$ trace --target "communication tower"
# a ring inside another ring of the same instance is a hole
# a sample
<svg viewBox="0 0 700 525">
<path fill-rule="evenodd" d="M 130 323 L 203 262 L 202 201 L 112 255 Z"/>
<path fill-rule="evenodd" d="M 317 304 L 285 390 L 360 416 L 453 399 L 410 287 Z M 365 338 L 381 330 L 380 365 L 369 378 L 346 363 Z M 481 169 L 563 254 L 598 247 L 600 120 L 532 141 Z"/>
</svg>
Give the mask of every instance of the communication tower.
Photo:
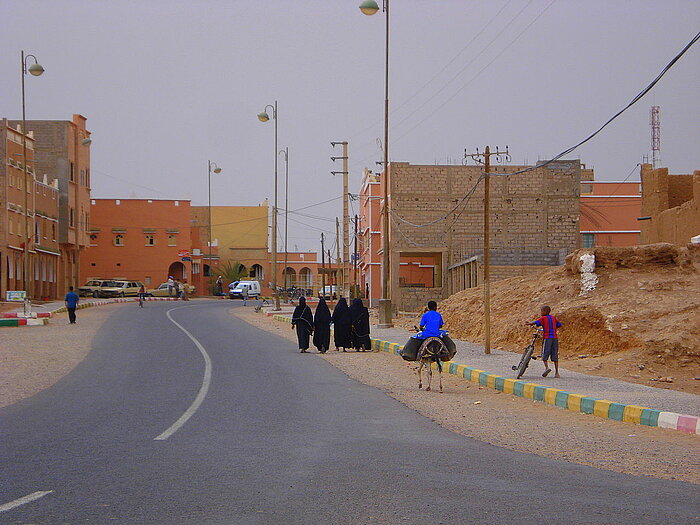
<svg viewBox="0 0 700 525">
<path fill-rule="evenodd" d="M 655 105 L 651 107 L 650 115 L 651 135 L 652 163 L 653 168 L 656 169 L 661 161 L 660 156 L 660 107 Z"/>
</svg>

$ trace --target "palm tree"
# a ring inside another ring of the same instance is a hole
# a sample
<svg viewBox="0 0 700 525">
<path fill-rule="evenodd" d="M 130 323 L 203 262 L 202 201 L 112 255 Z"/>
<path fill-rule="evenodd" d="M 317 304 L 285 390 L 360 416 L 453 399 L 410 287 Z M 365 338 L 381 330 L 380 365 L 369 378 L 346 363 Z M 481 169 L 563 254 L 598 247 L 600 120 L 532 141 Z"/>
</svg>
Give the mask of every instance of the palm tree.
<svg viewBox="0 0 700 525">
<path fill-rule="evenodd" d="M 215 281 L 216 277 L 220 275 L 226 282 L 233 282 L 242 280 L 248 277 L 249 273 L 247 269 L 242 263 L 227 261 L 225 263 L 215 268 L 211 278 Z M 212 283 L 212 289 L 215 287 Z"/>
</svg>

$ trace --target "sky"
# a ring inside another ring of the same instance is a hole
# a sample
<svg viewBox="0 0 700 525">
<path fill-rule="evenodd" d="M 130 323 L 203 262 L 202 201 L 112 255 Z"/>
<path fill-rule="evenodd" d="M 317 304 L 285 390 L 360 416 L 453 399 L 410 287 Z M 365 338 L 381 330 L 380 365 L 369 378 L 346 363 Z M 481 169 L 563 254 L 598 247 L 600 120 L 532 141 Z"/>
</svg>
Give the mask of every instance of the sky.
<svg viewBox="0 0 700 525">
<path fill-rule="evenodd" d="M 321 230 L 335 236 L 335 217 L 342 215 L 342 179 L 329 172 L 342 170 L 341 162 L 332 163 L 331 141 L 349 141 L 350 192 L 358 192 L 364 167 L 375 170 L 382 154 L 376 139 L 383 137 L 385 17 L 381 12 L 369 17 L 360 13 L 357 0 L 189 0 L 2 0 L 1 4 L 0 117 L 20 118 L 20 50 L 36 55 L 46 72 L 40 77 L 27 77 L 27 119 L 70 119 L 74 112 L 86 116 L 93 140 L 91 152 L 92 195 L 96 198 L 153 198 L 190 199 L 194 205 L 207 204 L 207 161 L 215 161 L 223 171 L 211 177 L 213 205 L 256 205 L 273 195 L 275 157 L 279 160 L 279 204 L 284 208 L 284 158 L 275 154 L 273 122 L 261 123 L 255 115 L 278 100 L 279 149 L 289 147 L 289 249 L 318 249 Z M 594 131 L 652 80 L 700 29 L 700 2 L 692 0 L 391 0 L 390 91 L 390 159 L 414 164 L 461 163 L 465 150 L 508 145 L 514 163 L 531 163 L 554 156 Z M 678 174 L 700 169 L 700 44 L 695 44 L 650 93 L 596 137 L 566 158 L 580 158 L 600 180 L 636 180 L 643 157 L 650 154 L 649 107 L 661 106 L 661 165 Z"/>
</svg>

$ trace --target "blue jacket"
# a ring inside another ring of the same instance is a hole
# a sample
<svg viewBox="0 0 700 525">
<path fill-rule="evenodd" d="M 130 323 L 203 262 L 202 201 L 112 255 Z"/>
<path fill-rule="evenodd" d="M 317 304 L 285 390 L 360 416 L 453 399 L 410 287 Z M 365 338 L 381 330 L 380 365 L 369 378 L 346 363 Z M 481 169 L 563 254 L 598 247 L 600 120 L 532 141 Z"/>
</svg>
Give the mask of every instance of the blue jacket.
<svg viewBox="0 0 700 525">
<path fill-rule="evenodd" d="M 424 313 L 420 321 L 420 325 L 423 329 L 423 335 L 425 338 L 430 337 L 438 337 L 442 334 L 440 330 L 444 323 L 443 319 L 440 313 L 434 310 L 429 310 L 428 312 Z"/>
</svg>

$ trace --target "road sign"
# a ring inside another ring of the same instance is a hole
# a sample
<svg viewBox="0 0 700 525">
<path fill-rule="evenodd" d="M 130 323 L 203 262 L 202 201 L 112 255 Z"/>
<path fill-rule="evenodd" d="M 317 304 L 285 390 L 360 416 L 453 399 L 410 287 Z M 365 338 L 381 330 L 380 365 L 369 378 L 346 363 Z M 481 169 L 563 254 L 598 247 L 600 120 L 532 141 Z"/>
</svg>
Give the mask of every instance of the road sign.
<svg viewBox="0 0 700 525">
<path fill-rule="evenodd" d="M 189 250 L 179 250 L 178 253 L 178 257 L 184 258 L 185 257 L 190 257 L 190 253 Z"/>
<path fill-rule="evenodd" d="M 181 257 L 181 261 L 184 262 L 191 262 L 191 257 Z"/>
</svg>

